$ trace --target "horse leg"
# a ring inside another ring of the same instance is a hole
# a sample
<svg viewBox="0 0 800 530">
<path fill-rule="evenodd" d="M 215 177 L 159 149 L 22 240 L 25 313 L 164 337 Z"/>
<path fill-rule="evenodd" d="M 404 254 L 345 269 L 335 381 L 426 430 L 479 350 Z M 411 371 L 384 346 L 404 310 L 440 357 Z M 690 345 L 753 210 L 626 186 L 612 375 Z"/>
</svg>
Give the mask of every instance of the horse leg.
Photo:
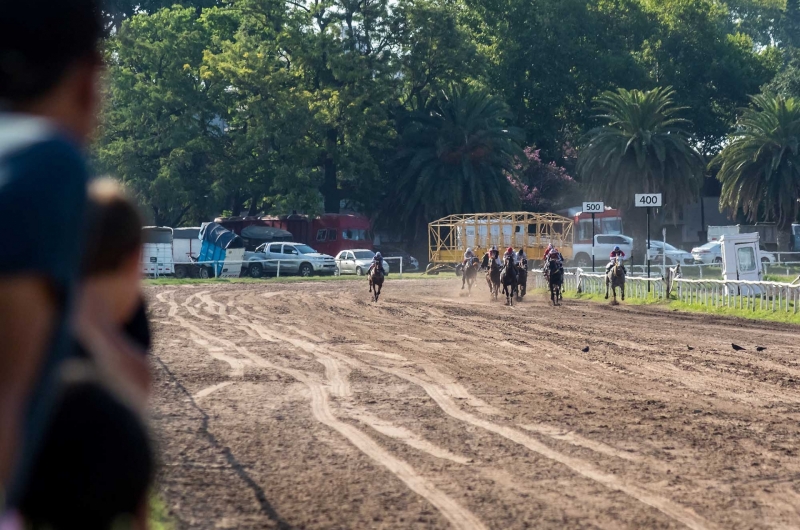
<svg viewBox="0 0 800 530">
<path fill-rule="evenodd" d="M 623 283 L 620 287 L 621 294 L 621 298 L 624 302 L 625 298 L 625 286 Z"/>
<path fill-rule="evenodd" d="M 609 285 L 610 283 L 607 277 L 606 280 L 606 290 L 605 299 L 608 299 L 609 297 Z"/>
</svg>

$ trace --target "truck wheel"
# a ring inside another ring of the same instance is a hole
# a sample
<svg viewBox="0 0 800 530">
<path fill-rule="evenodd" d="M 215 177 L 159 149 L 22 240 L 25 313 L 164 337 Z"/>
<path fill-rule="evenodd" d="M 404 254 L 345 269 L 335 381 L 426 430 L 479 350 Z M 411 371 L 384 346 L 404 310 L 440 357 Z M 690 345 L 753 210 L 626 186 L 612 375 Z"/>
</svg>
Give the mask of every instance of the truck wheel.
<svg viewBox="0 0 800 530">
<path fill-rule="evenodd" d="M 356 273 L 358 276 L 362 276 L 364 273 L 361 267 L 357 267 L 356 269 Z"/>
<path fill-rule="evenodd" d="M 591 266 L 591 257 L 587 254 L 583 253 L 579 253 L 575 259 L 575 265 L 582 268 Z"/>
<path fill-rule="evenodd" d="M 179 279 L 181 279 L 186 278 L 188 274 L 186 268 L 182 266 L 176 266 L 175 269 L 175 277 Z"/>
<path fill-rule="evenodd" d="M 262 265 L 258 263 L 254 263 L 249 266 L 248 270 L 250 278 L 261 278 L 263 274 L 263 269 Z"/>
<path fill-rule="evenodd" d="M 198 271 L 198 278 L 203 279 L 208 279 L 209 277 L 209 269 L 206 267 L 200 267 Z"/>
<path fill-rule="evenodd" d="M 304 277 L 308 277 L 312 276 L 313 272 L 313 268 L 310 264 L 306 263 L 303 263 L 300 267 L 299 272 L 300 276 Z"/>
</svg>

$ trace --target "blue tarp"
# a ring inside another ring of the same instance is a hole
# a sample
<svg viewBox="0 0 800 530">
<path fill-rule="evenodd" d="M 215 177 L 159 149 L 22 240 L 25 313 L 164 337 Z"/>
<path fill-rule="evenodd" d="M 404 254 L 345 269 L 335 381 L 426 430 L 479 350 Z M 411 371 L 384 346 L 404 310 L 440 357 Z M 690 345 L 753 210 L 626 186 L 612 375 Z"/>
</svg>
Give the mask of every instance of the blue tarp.
<svg viewBox="0 0 800 530">
<path fill-rule="evenodd" d="M 226 229 L 217 223 L 212 222 L 204 225 L 200 231 L 199 237 L 202 241 L 207 242 L 222 249 L 226 249 L 244 248 L 244 241 L 234 233 Z"/>
</svg>

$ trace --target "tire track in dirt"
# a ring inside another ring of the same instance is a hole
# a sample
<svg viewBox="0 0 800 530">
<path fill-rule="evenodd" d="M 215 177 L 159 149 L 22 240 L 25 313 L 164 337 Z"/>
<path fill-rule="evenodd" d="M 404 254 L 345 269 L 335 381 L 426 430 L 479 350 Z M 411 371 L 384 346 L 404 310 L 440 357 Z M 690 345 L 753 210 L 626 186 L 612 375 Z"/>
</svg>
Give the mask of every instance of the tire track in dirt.
<svg viewBox="0 0 800 530">
<path fill-rule="evenodd" d="M 502 436 L 535 452 L 568 467 L 572 471 L 612 489 L 620 491 L 639 501 L 660 511 L 666 515 L 692 529 L 710 529 L 714 527 L 693 511 L 665 498 L 656 495 L 637 485 L 628 483 L 617 477 L 599 470 L 594 466 L 577 458 L 562 454 L 517 430 L 478 417 L 464 410 L 454 402 L 453 398 L 463 400 L 483 414 L 498 416 L 501 412 L 468 393 L 462 386 L 427 363 L 416 363 L 416 366 L 421 366 L 432 382 L 426 381 L 397 368 L 373 365 L 370 367 L 394 375 L 420 386 L 437 404 L 443 412 L 454 418 Z M 557 428 L 541 425 L 529 425 L 523 427 L 558 440 L 566 441 L 575 445 L 582 446 L 604 455 L 633 460 L 637 458 L 598 442 L 595 442 L 571 433 L 563 434 Z M 275 335 L 281 339 L 293 343 L 311 353 L 319 352 L 320 345 L 285 336 Z"/>
<path fill-rule="evenodd" d="M 601 471 L 591 464 L 574 457 L 557 452 L 544 444 L 515 429 L 480 418 L 459 408 L 438 386 L 406 373 L 401 370 L 381 367 L 380 369 L 422 387 L 446 414 L 456 419 L 499 435 L 521 445 L 538 454 L 566 466 L 574 472 L 614 490 L 618 490 L 639 501 L 660 511 L 669 517 L 694 530 L 709 529 L 716 528 L 692 510 L 681 506 L 668 499 L 656 495 L 636 485 L 627 483 L 615 476 Z"/>
<path fill-rule="evenodd" d="M 245 348 L 229 340 L 214 336 L 201 330 L 181 317 L 175 316 L 176 320 L 180 325 L 197 334 L 233 349 L 251 360 L 257 365 L 284 373 L 307 385 L 311 393 L 312 413 L 316 420 L 339 433 L 363 453 L 390 471 L 413 491 L 431 503 L 457 529 L 472 530 L 481 530 L 486 528 L 478 518 L 420 475 L 407 463 L 392 455 L 366 434 L 354 427 L 337 419 L 330 410 L 327 386 L 312 379 L 312 375 L 293 369 L 278 366 L 250 352 Z M 306 344 L 312 344 L 298 339 L 293 339 Z"/>
</svg>

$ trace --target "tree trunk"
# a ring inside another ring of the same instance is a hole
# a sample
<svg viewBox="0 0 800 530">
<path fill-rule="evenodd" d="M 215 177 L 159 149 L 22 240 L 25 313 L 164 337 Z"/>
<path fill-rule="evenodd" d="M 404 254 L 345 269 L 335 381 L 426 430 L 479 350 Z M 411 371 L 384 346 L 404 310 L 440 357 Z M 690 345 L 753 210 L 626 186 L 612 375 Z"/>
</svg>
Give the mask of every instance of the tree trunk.
<svg viewBox="0 0 800 530">
<path fill-rule="evenodd" d="M 257 210 L 258 200 L 256 195 L 254 195 L 251 199 L 250 205 L 248 211 L 248 216 L 254 216 L 257 214 Z"/>
<path fill-rule="evenodd" d="M 791 250 L 793 236 L 791 223 L 784 225 L 779 225 L 777 232 L 777 246 L 779 252 L 790 252 Z"/>
<path fill-rule="evenodd" d="M 231 216 L 235 217 L 239 216 L 243 207 L 243 203 L 240 192 L 238 190 L 232 195 L 231 206 Z"/>
<path fill-rule="evenodd" d="M 623 211 L 624 226 L 623 233 L 633 238 L 633 248 L 631 258 L 631 264 L 641 265 L 646 263 L 647 237 L 647 227 L 646 208 L 638 208 L 634 207 Z M 651 240 L 653 231 L 652 229 L 653 223 L 652 212 L 651 214 Z"/>
<path fill-rule="evenodd" d="M 324 176 L 322 185 L 320 190 L 324 198 L 324 209 L 325 213 L 339 213 L 340 201 L 340 192 L 338 188 L 337 167 L 335 160 L 335 156 L 337 145 L 338 134 L 335 128 L 332 128 L 327 131 L 326 138 L 326 149 L 324 155 Z"/>
</svg>

